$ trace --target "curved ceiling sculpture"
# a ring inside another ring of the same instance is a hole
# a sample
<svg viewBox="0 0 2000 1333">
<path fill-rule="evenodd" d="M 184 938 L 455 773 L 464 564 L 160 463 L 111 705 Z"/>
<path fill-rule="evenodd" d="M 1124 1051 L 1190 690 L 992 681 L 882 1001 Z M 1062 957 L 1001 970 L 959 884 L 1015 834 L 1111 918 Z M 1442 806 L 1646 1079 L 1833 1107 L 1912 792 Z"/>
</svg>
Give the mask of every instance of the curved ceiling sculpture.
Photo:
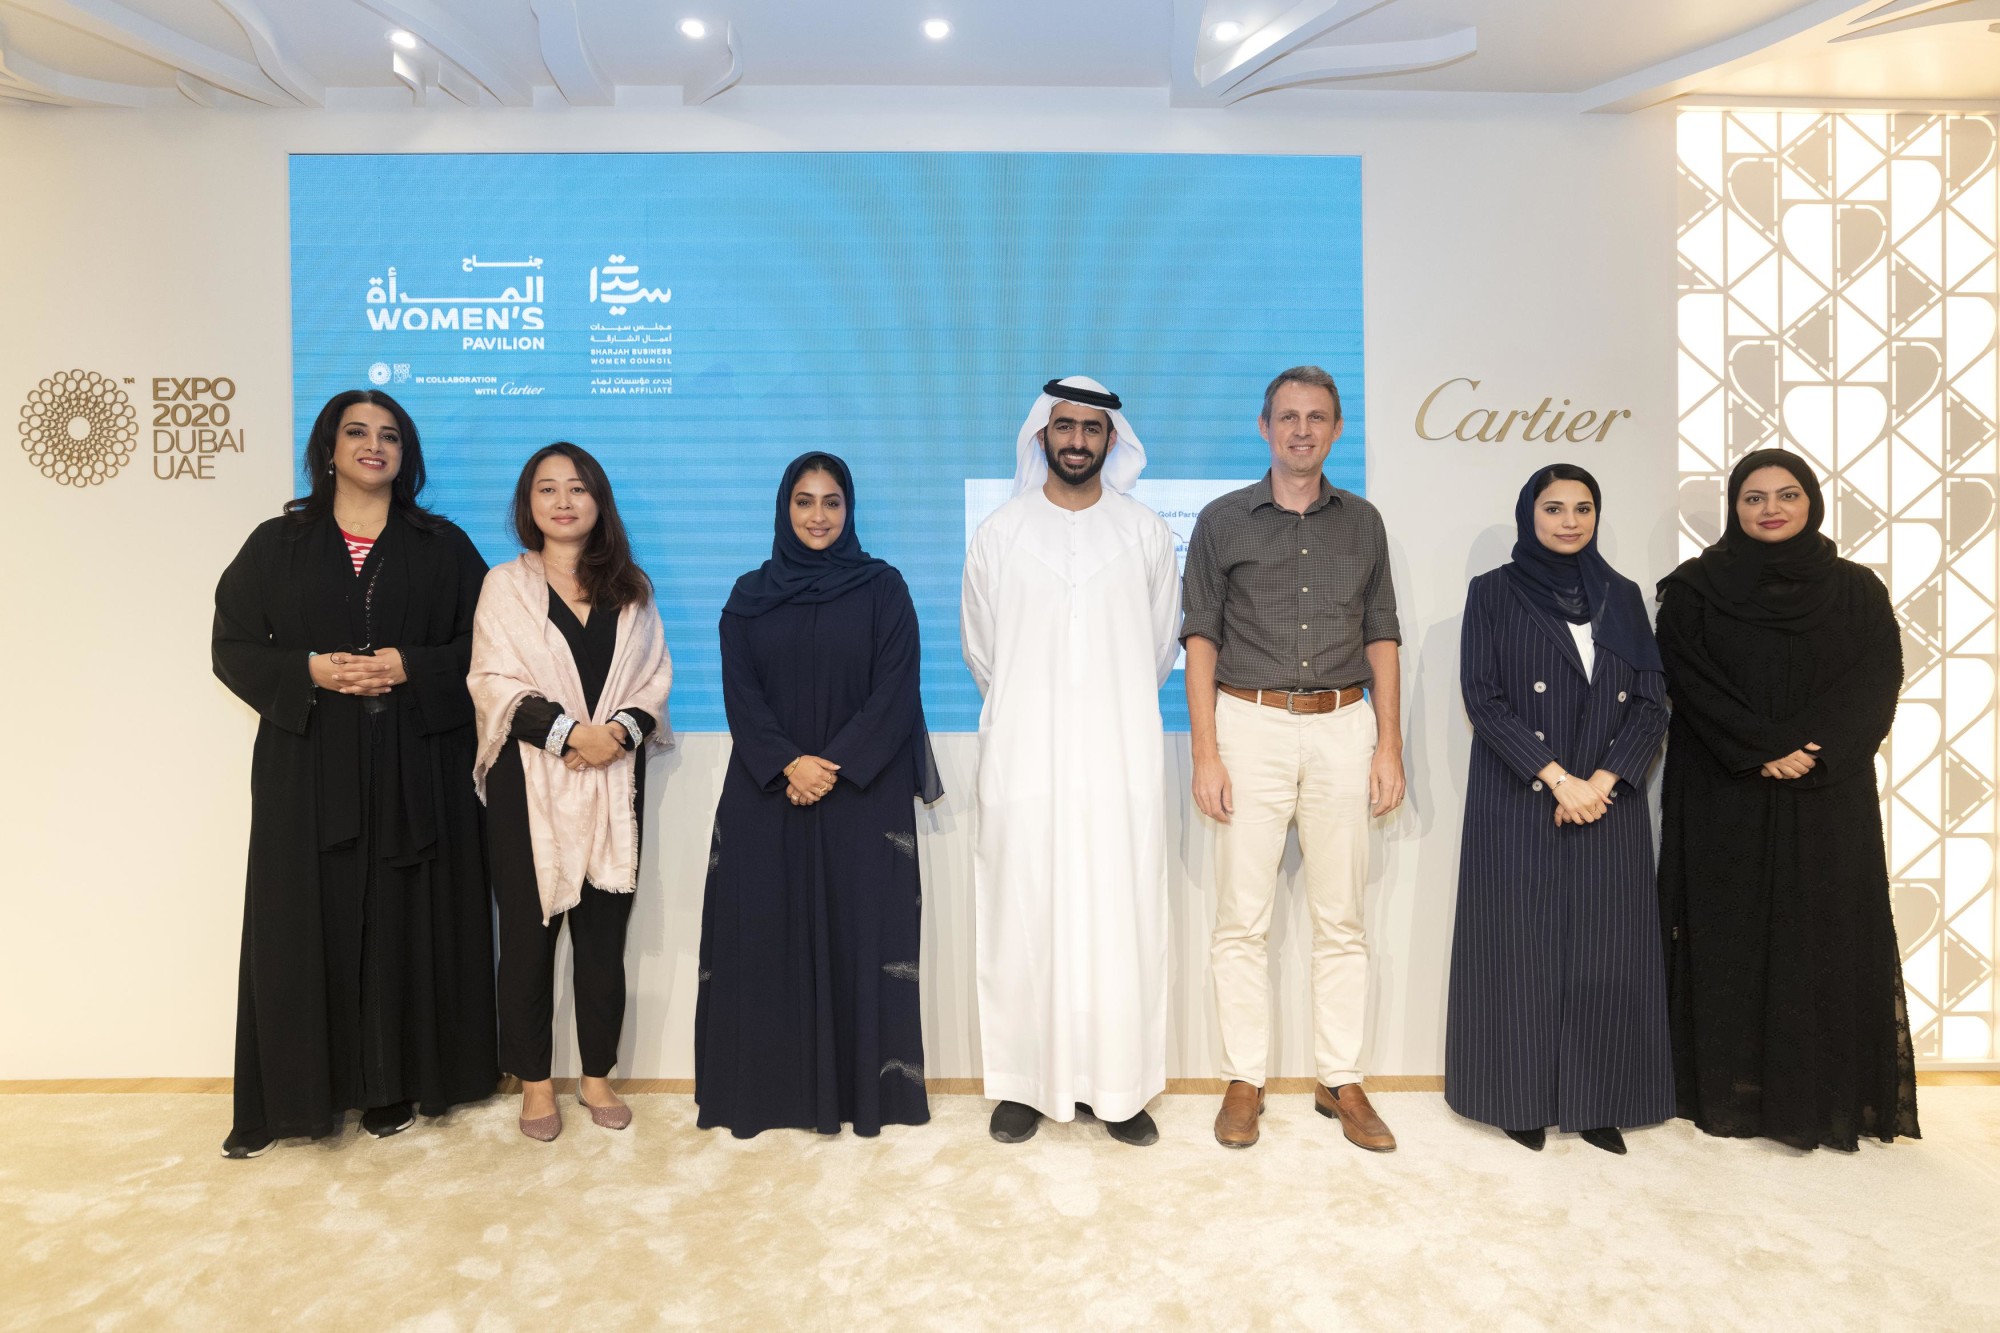
<svg viewBox="0 0 2000 1333">
<path fill-rule="evenodd" d="M 381 109 L 444 106 L 535 108 L 696 105 L 741 86 L 1158 89 L 1174 107 L 1219 109 L 1302 90 L 1569 98 L 1578 111 L 1627 111 L 1671 101 L 1780 97 L 1789 102 L 1852 105 L 1883 96 L 1946 109 L 2000 109 L 2000 0 L 1681 0 L 1666 6 L 1609 6 L 1594 0 L 1098 0 L 926 0 L 855 0 L 840 6 L 800 6 L 796 0 L 28 0 L 0 0 L 0 104 L 40 106 Z M 949 38 L 926 38 L 920 19 L 948 18 Z"/>
</svg>

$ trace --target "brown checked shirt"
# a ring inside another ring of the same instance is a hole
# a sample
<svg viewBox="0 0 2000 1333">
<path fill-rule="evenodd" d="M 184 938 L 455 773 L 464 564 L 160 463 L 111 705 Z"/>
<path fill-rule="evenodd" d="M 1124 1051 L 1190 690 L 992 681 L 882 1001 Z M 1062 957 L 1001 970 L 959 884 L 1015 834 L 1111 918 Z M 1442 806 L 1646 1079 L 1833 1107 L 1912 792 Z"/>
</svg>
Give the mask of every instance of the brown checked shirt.
<svg viewBox="0 0 2000 1333">
<path fill-rule="evenodd" d="M 1198 635 L 1218 645 L 1217 682 L 1245 689 L 1316 691 L 1373 683 L 1363 646 L 1378 640 L 1402 641 L 1380 512 L 1366 500 L 1320 479 L 1320 495 L 1303 515 L 1276 505 L 1269 471 L 1261 481 L 1213 500 L 1202 510 L 1189 545 L 1184 572 L 1182 640 Z"/>
</svg>

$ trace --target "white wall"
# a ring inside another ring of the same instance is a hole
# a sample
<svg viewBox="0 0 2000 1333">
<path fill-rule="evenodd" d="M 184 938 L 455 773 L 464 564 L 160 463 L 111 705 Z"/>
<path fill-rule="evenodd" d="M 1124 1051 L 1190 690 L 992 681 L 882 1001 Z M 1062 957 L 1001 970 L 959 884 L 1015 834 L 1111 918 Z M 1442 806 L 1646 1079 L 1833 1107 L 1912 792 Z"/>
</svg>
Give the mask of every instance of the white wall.
<svg viewBox="0 0 2000 1333">
<path fill-rule="evenodd" d="M 0 567 L 10 574 L 10 629 L 0 663 L 11 753 L 0 775 L 8 946 L 0 973 L 0 1079 L 228 1074 L 254 719 L 208 672 L 212 584 L 248 529 L 291 493 L 287 152 L 920 149 L 1357 153 L 1364 156 L 1369 492 L 1387 516 L 1404 627 L 1410 803 L 1380 828 L 1367 907 L 1374 961 L 1368 1068 L 1377 1073 L 1439 1073 L 1468 730 L 1455 692 L 1458 621 L 1465 578 L 1506 559 L 1513 494 L 1534 466 L 1561 457 L 1590 466 L 1606 486 L 1605 551 L 1645 586 L 1672 562 L 1674 473 L 1673 158 L 1670 119 L 1584 116 L 1534 100 L 1435 103 L 1421 112 L 1384 98 L 1288 94 L 1224 112 L 1172 112 L 1159 93 L 736 90 L 706 109 L 653 112 L 165 113 L 0 111 L 0 416 L 9 421 L 40 378 L 71 366 L 143 376 L 230 374 L 249 447 L 208 482 L 157 482 L 144 454 L 110 484 L 82 492 L 48 483 L 10 446 L 0 449 Z M 622 1072 L 637 1077 L 688 1077 L 702 867 L 727 738 L 695 735 L 656 769 L 646 868 L 631 938 L 634 999 Z M 938 739 L 950 796 L 920 820 L 927 887 L 924 992 L 931 1075 L 976 1076 L 968 842 L 973 738 Z M 1207 1078 L 1217 1065 L 1206 971 L 1211 839 L 1185 797 L 1186 741 L 1172 739 L 1177 794 L 1169 814 L 1175 912 L 1171 1075 Z M 1545 395 L 1634 412 L 1602 445 L 1427 443 L 1412 428 L 1418 402 L 1455 375 L 1482 379 L 1481 404 L 1531 407 Z M 1278 1075 L 1310 1074 L 1304 906 L 1288 883 L 1276 926 Z M 1249 401 L 1243 404 L 1243 471 L 1264 466 Z M 1244 208 L 1312 208 L 1311 199 L 1244 199 Z M 422 199 L 382 199 L 355 206 L 422 208 Z"/>
</svg>

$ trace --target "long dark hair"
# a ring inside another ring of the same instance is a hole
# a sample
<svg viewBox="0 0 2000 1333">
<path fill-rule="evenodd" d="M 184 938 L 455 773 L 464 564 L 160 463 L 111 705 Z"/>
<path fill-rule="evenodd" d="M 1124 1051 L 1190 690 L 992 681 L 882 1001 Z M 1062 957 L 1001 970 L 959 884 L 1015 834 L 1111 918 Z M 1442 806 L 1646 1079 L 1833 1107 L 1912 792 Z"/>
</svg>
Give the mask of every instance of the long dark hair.
<svg viewBox="0 0 2000 1333">
<path fill-rule="evenodd" d="M 585 488 L 597 505 L 597 520 L 586 542 L 574 576 L 592 607 L 614 610 L 651 598 L 652 582 L 632 558 L 627 532 L 619 514 L 606 472 L 588 451 L 573 443 L 559 440 L 536 451 L 525 463 L 515 487 L 512 521 L 518 541 L 525 549 L 541 552 L 545 539 L 532 514 L 533 480 L 542 461 L 559 454 L 571 460 Z"/>
<path fill-rule="evenodd" d="M 346 410 L 357 403 L 379 406 L 390 413 L 401 437 L 400 468 L 391 485 L 391 509 L 424 529 L 437 529 L 445 521 L 419 504 L 418 498 L 426 483 L 426 471 L 417 428 L 405 409 L 389 394 L 374 389 L 353 389 L 332 396 L 322 408 L 310 432 L 302 465 L 308 491 L 285 504 L 284 514 L 302 523 L 331 514 L 336 488 L 332 465 L 337 435 Z"/>
</svg>

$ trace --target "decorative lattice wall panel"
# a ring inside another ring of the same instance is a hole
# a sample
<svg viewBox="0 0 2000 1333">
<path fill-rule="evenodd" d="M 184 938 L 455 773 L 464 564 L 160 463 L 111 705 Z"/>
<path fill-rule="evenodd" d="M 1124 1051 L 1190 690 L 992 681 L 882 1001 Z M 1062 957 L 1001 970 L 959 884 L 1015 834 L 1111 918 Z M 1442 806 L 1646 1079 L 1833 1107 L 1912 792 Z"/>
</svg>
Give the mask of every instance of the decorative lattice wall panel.
<svg viewBox="0 0 2000 1333">
<path fill-rule="evenodd" d="M 1827 482 L 1830 532 L 1845 555 L 1875 570 L 1889 588 L 1905 634 L 1906 686 L 1894 731 L 1878 759 L 1895 909 L 1918 1057 L 1936 1062 L 1996 1059 L 1995 1025 L 1996 619 L 2000 550 L 1996 543 L 1996 397 L 2000 395 L 1995 316 L 2000 313 L 2000 192 L 1993 118 L 1904 114 L 1693 111 L 1679 115 L 1679 524 L 1681 555 L 1691 555 L 1719 533 L 1728 468 L 1748 450 L 1781 446 L 1808 457 Z"/>
</svg>

